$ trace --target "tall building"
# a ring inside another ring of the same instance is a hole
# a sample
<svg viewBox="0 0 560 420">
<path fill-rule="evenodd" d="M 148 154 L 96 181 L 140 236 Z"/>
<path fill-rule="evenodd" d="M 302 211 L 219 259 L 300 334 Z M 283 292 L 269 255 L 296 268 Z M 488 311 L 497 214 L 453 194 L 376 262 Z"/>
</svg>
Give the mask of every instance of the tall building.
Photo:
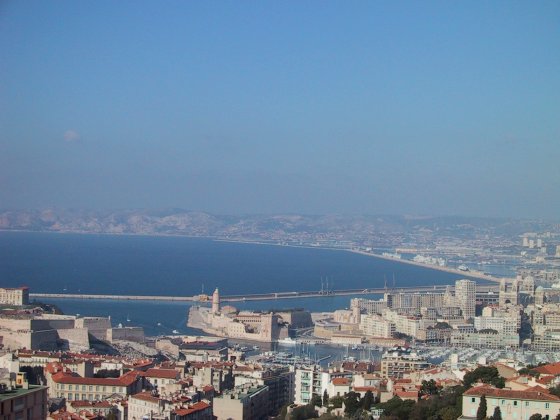
<svg viewBox="0 0 560 420">
<path fill-rule="evenodd" d="M 455 282 L 455 291 L 456 305 L 460 308 L 465 319 L 474 318 L 475 314 L 476 300 L 476 282 L 471 280 L 462 279 Z"/>
<path fill-rule="evenodd" d="M 219 313 L 220 309 L 220 297 L 218 288 L 216 288 L 212 296 L 212 313 L 215 314 Z"/>
</svg>

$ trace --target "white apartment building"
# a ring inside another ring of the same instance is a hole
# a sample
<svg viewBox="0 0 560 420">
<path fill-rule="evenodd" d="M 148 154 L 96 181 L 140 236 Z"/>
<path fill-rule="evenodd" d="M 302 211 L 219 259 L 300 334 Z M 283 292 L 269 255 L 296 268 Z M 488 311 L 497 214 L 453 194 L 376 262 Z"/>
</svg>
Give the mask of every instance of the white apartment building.
<svg viewBox="0 0 560 420">
<path fill-rule="evenodd" d="M 491 317 L 479 316 L 474 318 L 474 326 L 476 330 L 484 330 L 491 329 L 496 331 L 501 334 L 511 335 L 513 334 L 517 334 L 518 330 L 518 325 L 516 319 L 501 317 L 497 317 L 493 316 Z"/>
<path fill-rule="evenodd" d="M 411 372 L 428 368 L 430 366 L 425 358 L 409 351 L 394 350 L 385 352 L 382 356 L 381 363 L 381 375 L 385 378 L 402 378 L 405 372 Z"/>
<path fill-rule="evenodd" d="M 391 338 L 395 329 L 394 324 L 380 316 L 376 314 L 370 314 L 368 315 L 362 315 L 361 317 L 360 330 L 367 336 L 387 338 Z"/>
<path fill-rule="evenodd" d="M 20 287 L 18 288 L 0 288 L 0 304 L 7 305 L 21 306 L 29 304 L 29 287 Z"/>
<path fill-rule="evenodd" d="M 319 369 L 315 367 L 304 368 L 296 369 L 295 374 L 295 393 L 294 404 L 305 404 L 309 403 L 314 393 L 322 397 L 324 392 L 328 387 L 330 376 L 328 372 L 323 372 Z"/>
<path fill-rule="evenodd" d="M 465 319 L 474 318 L 475 314 L 476 302 L 476 282 L 471 280 L 462 279 L 455 282 L 455 300 L 457 305 L 461 310 Z"/>
<path fill-rule="evenodd" d="M 474 326 L 462 326 L 454 329 L 451 333 L 451 345 L 459 347 L 486 348 L 502 348 L 507 347 L 514 348 L 518 348 L 520 343 L 519 334 L 515 333 L 513 334 L 500 333 L 496 331 L 484 330 L 475 331 Z"/>
</svg>

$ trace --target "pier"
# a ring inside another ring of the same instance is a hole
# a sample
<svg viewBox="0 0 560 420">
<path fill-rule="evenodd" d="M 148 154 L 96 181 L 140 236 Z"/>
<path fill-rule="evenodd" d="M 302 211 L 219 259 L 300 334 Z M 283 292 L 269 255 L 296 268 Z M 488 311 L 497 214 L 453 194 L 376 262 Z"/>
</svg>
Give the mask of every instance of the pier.
<svg viewBox="0 0 560 420">
<path fill-rule="evenodd" d="M 454 289 L 454 285 L 431 285 L 429 286 L 416 286 L 406 287 L 349 289 L 309 291 L 278 292 L 258 294 L 234 295 L 230 295 L 222 296 L 220 300 L 224 302 L 261 301 L 283 299 L 312 298 L 343 296 L 351 296 L 383 294 L 387 292 L 394 293 L 443 293 L 447 287 Z M 30 293 L 30 298 L 41 299 L 73 299 L 96 300 L 132 300 L 194 302 L 209 302 L 210 298 L 205 295 L 188 296 L 126 295 L 100 294 L 44 293 Z M 498 292 L 498 285 L 477 285 L 477 293 Z"/>
</svg>

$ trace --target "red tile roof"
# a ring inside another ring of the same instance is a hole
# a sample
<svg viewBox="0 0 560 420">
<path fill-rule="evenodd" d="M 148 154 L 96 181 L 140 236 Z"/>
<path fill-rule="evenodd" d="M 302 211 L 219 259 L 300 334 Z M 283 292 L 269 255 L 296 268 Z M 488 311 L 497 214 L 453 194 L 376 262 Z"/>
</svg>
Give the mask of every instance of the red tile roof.
<svg viewBox="0 0 560 420">
<path fill-rule="evenodd" d="M 545 365 L 540 366 L 536 368 L 532 369 L 533 370 L 541 374 L 555 375 L 560 375 L 560 362 L 556 362 L 558 363 L 553 363 Z"/>
<path fill-rule="evenodd" d="M 126 387 L 134 383 L 138 377 L 138 372 L 134 371 L 130 371 L 117 378 L 85 378 L 80 376 L 75 373 L 59 372 L 52 375 L 52 380 L 56 383 L 68 384 L 87 385 L 122 386 Z"/>
<path fill-rule="evenodd" d="M 156 378 L 171 379 L 177 379 L 179 376 L 179 372 L 173 369 L 149 368 L 144 374 L 143 372 L 143 376 L 148 377 Z"/>
<path fill-rule="evenodd" d="M 547 401 L 560 401 L 560 397 L 551 394 L 538 391 L 524 390 L 508 390 L 495 388 L 489 385 L 481 385 L 483 386 L 474 387 L 464 392 L 464 395 L 482 396 L 482 395 L 499 398 L 508 399 L 526 400 Z"/>
<path fill-rule="evenodd" d="M 345 386 L 349 385 L 349 379 L 347 378 L 333 378 L 331 382 L 332 382 L 333 385 L 338 386 Z"/>
<path fill-rule="evenodd" d="M 174 410 L 175 414 L 179 416 L 183 416 L 194 413 L 198 411 L 206 410 L 211 406 L 203 401 L 195 403 L 187 408 L 182 408 L 176 409 Z"/>
<path fill-rule="evenodd" d="M 412 391 L 396 390 L 393 394 L 401 398 L 415 398 L 417 399 L 419 395 L 418 391 Z"/>
<path fill-rule="evenodd" d="M 132 399 L 137 399 L 149 402 L 156 403 L 160 400 L 160 398 L 153 395 L 148 391 L 147 391 L 135 394 L 130 397 Z"/>
</svg>

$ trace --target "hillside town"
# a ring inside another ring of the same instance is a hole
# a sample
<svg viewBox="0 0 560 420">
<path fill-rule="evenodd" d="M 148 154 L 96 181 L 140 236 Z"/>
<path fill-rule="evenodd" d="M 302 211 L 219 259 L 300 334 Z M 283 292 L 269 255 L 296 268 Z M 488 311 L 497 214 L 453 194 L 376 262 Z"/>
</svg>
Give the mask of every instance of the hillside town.
<svg viewBox="0 0 560 420">
<path fill-rule="evenodd" d="M 323 418 L 409 419 L 560 418 L 560 288 L 537 286 L 539 274 L 522 271 L 513 281 L 502 280 L 495 292 L 464 278 L 440 292 L 408 292 L 388 289 L 381 299 L 352 298 L 348 309 L 312 314 L 302 309 L 266 311 L 238 311 L 234 306 L 222 305 L 217 288 L 207 306 L 192 306 L 188 323 L 209 335 L 145 336 L 142 327 L 112 325 L 111 318 L 59 314 L 52 308 L 29 301 L 29 288 L 0 288 L 1 385 L 0 402 L 5 418 L 94 419 L 290 419 Z M 310 348 L 325 345 L 340 357 L 312 358 Z M 264 351 L 256 343 L 270 343 L 283 346 Z M 348 356 L 350 348 L 361 357 Z"/>
</svg>

